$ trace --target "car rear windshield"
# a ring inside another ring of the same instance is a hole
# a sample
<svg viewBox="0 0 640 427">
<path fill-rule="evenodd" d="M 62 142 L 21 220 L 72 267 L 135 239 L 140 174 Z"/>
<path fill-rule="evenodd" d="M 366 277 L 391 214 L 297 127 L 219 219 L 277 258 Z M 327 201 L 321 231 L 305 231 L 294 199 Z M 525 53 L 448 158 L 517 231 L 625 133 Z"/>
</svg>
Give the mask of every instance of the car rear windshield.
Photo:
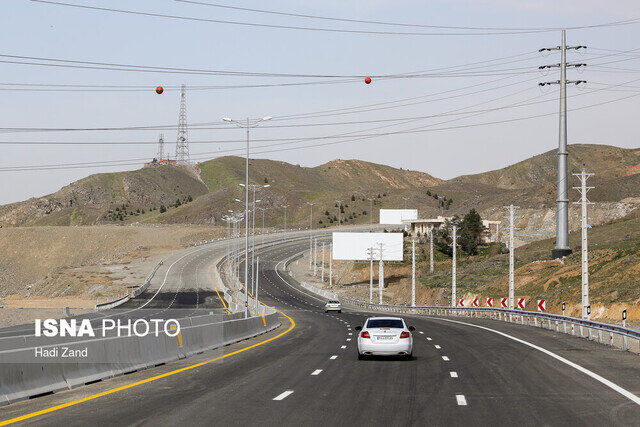
<svg viewBox="0 0 640 427">
<path fill-rule="evenodd" d="M 339 304 L 339 301 L 328 301 L 329 304 Z"/>
<path fill-rule="evenodd" d="M 402 320 L 396 319 L 370 319 L 367 324 L 367 328 L 404 328 Z"/>
</svg>

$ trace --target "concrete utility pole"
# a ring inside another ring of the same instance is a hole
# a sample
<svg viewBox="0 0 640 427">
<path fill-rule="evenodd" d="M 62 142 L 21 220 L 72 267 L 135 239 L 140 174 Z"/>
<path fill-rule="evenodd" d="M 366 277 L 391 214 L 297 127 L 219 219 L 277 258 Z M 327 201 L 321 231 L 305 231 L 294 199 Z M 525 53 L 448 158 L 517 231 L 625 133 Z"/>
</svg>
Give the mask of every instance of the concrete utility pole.
<svg viewBox="0 0 640 427">
<path fill-rule="evenodd" d="M 370 247 L 368 250 L 369 254 L 370 266 L 370 276 L 369 297 L 369 302 L 371 305 L 373 298 L 373 269 L 374 251 L 374 247 Z"/>
<path fill-rule="evenodd" d="M 325 267 L 325 245 L 323 241 L 322 243 L 322 261 L 321 266 L 322 264 L 321 271 L 321 282 L 324 283 Z"/>
<path fill-rule="evenodd" d="M 456 280 L 456 270 L 457 242 L 456 244 L 457 237 L 456 235 L 457 231 L 457 227 L 453 225 L 452 230 L 452 246 L 453 250 L 452 265 L 452 302 L 451 300 L 452 307 L 456 307 L 457 305 Z"/>
<path fill-rule="evenodd" d="M 561 45 L 553 48 L 544 48 L 539 50 L 540 52 L 558 50 L 561 52 L 561 62 L 557 64 L 540 66 L 539 69 L 543 69 L 560 67 L 560 80 L 553 82 L 546 82 L 538 84 L 541 86 L 556 84 L 560 85 L 559 141 L 558 156 L 557 195 L 556 203 L 557 207 L 556 220 L 556 240 L 555 247 L 552 251 L 552 258 L 556 259 L 571 254 L 572 250 L 569 246 L 568 206 L 567 181 L 568 160 L 567 141 L 567 120 L 566 87 L 567 83 L 574 84 L 587 83 L 583 80 L 567 81 L 566 76 L 566 70 L 567 66 L 576 67 L 576 68 L 586 66 L 586 64 L 567 64 L 566 59 L 566 51 L 571 49 L 578 50 L 587 46 L 575 46 L 571 47 L 566 45 L 566 31 L 562 29 L 562 41 Z"/>
<path fill-rule="evenodd" d="M 514 285 L 515 281 L 514 276 L 514 209 L 516 208 L 512 203 L 509 207 L 509 219 L 510 223 L 509 234 L 509 295 L 509 309 L 513 310 L 515 306 Z"/>
<path fill-rule="evenodd" d="M 430 256 L 430 272 L 433 273 L 434 271 L 434 261 L 433 242 L 433 234 L 434 230 L 432 226 L 429 232 L 429 236 Z"/>
<path fill-rule="evenodd" d="M 330 246 L 329 249 L 329 258 L 330 256 L 329 263 L 329 282 L 330 288 L 332 285 L 332 246 Z"/>
<path fill-rule="evenodd" d="M 589 274 L 588 251 L 588 246 L 587 231 L 588 227 L 587 204 L 594 204 L 588 200 L 587 195 L 588 191 L 594 188 L 586 186 L 588 178 L 594 175 L 591 173 L 586 173 L 584 166 L 580 174 L 572 174 L 579 178 L 581 183 L 581 187 L 573 187 L 574 189 L 579 190 L 581 194 L 581 198 L 579 202 L 573 202 L 576 204 L 581 204 L 581 217 L 582 239 L 581 251 L 582 259 L 581 265 L 582 269 L 582 319 L 590 319 L 590 310 L 587 309 L 590 305 L 589 298 Z"/>
<path fill-rule="evenodd" d="M 340 227 L 342 222 L 341 220 L 341 216 L 342 204 L 343 200 L 338 200 L 334 201 L 338 204 L 338 214 L 339 212 L 338 219 L 338 226 Z"/>
<path fill-rule="evenodd" d="M 373 221 L 373 202 L 374 198 L 368 198 L 366 199 L 370 201 L 370 213 L 369 211 L 370 217 L 370 225 L 372 225 Z"/>
<path fill-rule="evenodd" d="M 310 205 L 310 225 L 309 229 L 310 231 L 309 235 L 310 239 L 309 238 L 310 248 L 310 252 L 311 250 L 312 234 L 313 226 L 312 228 L 313 222 L 312 224 L 313 218 L 313 205 L 316 203 L 307 202 L 308 205 Z M 310 256 L 309 263 L 309 267 L 311 270 L 311 258 Z"/>
<path fill-rule="evenodd" d="M 317 238 L 314 238 L 313 260 L 313 272 L 315 278 L 317 274 Z"/>
<path fill-rule="evenodd" d="M 415 307 L 416 303 L 416 298 L 415 277 L 415 240 L 412 240 L 412 301 L 412 306 Z"/>
<path fill-rule="evenodd" d="M 380 249 L 379 250 L 379 305 L 383 303 L 383 298 L 384 278 L 384 273 L 383 250 L 383 245 L 381 242 L 379 245 Z"/>
</svg>

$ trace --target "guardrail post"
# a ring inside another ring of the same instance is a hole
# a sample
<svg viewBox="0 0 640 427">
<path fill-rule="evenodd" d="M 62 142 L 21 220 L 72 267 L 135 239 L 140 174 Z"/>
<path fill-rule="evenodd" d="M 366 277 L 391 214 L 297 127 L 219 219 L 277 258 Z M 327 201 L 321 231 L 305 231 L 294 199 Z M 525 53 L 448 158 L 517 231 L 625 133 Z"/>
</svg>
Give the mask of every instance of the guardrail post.
<svg viewBox="0 0 640 427">
<path fill-rule="evenodd" d="M 571 335 L 574 336 L 575 334 L 575 326 L 572 322 L 571 327 Z"/>
<path fill-rule="evenodd" d="M 534 326 L 536 327 L 538 326 L 537 319 L 535 316 L 533 320 L 534 320 Z"/>
<path fill-rule="evenodd" d="M 567 328 L 566 321 L 563 321 L 563 329 L 565 334 L 567 334 Z"/>
<path fill-rule="evenodd" d="M 622 336 L 623 340 L 622 349 L 626 351 L 627 350 L 628 350 L 627 336 L 625 335 Z"/>
<path fill-rule="evenodd" d="M 610 334 L 610 344 L 613 348 L 614 344 L 614 335 L 612 331 Z"/>
<path fill-rule="evenodd" d="M 602 334 L 602 330 L 600 328 L 598 331 L 598 342 L 601 343 L 603 342 Z"/>
</svg>

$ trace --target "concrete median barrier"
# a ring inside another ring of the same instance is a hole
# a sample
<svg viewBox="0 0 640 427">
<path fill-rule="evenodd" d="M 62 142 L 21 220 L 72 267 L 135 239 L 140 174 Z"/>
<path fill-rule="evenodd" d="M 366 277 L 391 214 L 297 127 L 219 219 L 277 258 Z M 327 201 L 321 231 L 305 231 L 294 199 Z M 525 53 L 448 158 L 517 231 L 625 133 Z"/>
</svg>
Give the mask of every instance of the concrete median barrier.
<svg viewBox="0 0 640 427">
<path fill-rule="evenodd" d="M 274 329 L 280 325 L 277 312 L 263 317 L 240 318 L 238 314 L 227 315 L 213 314 L 178 319 L 180 326 L 180 336 L 172 337 L 164 334 L 141 336 L 110 336 L 87 339 L 59 337 L 53 338 L 29 336 L 0 339 L 0 404 L 8 404 L 43 394 L 72 388 L 96 381 L 174 361 L 256 336 Z M 88 357 L 83 359 L 74 358 L 61 363 L 58 358 L 49 361 L 38 359 L 35 354 L 37 348 L 59 348 L 66 347 L 72 350 L 86 350 Z"/>
</svg>

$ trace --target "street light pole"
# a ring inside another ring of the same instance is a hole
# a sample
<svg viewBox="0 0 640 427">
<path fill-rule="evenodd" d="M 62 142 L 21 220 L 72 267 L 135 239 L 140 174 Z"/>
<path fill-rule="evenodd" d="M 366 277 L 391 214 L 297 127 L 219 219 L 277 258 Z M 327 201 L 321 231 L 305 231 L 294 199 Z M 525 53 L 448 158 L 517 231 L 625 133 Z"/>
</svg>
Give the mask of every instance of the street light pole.
<svg viewBox="0 0 640 427">
<path fill-rule="evenodd" d="M 250 145 L 250 128 L 259 126 L 260 122 L 270 120 L 270 116 L 251 122 L 249 118 L 246 119 L 246 124 L 226 117 L 221 120 L 233 123 L 242 128 L 246 128 L 246 148 L 245 171 L 245 263 L 244 274 L 245 304 L 244 313 L 246 319 L 249 315 L 248 310 L 248 266 L 249 234 L 249 223 L 248 219 L 249 209 L 249 167 Z"/>
</svg>

